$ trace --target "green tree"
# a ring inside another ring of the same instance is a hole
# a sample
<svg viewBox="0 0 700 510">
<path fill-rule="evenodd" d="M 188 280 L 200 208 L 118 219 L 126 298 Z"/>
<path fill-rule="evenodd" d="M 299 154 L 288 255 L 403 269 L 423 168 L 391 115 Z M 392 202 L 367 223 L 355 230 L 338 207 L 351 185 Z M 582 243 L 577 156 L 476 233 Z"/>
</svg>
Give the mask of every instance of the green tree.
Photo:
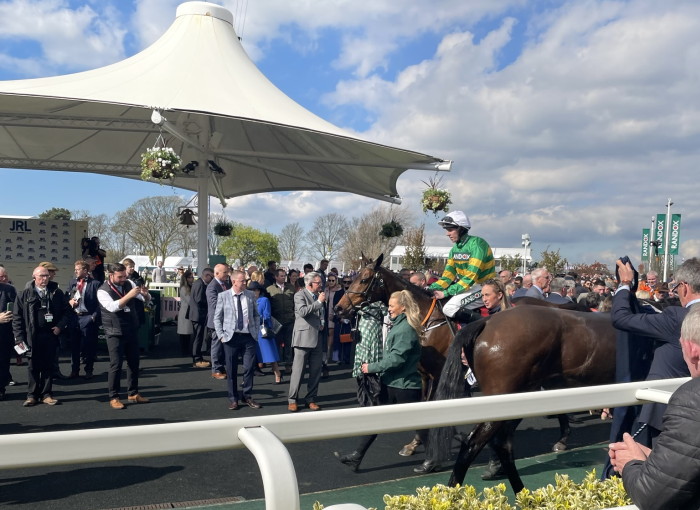
<svg viewBox="0 0 700 510">
<path fill-rule="evenodd" d="M 501 270 L 507 270 L 513 272 L 517 272 L 523 269 L 523 259 L 518 255 L 514 257 L 512 256 L 506 256 L 500 259 L 500 264 Z"/>
<path fill-rule="evenodd" d="M 71 220 L 71 212 L 67 209 L 54 207 L 43 212 L 38 215 L 39 219 L 58 220 Z"/>
<path fill-rule="evenodd" d="M 421 270 L 425 269 L 426 261 L 426 253 L 424 231 L 425 225 L 421 225 L 418 227 L 410 228 L 404 233 L 403 238 L 405 245 L 405 255 L 403 259 L 402 266 L 403 267 L 415 270 Z"/>
<path fill-rule="evenodd" d="M 549 272 L 553 274 L 563 273 L 568 265 L 567 259 L 561 257 L 558 249 L 555 251 L 549 249 L 549 245 L 541 254 L 541 260 L 537 267 L 546 267 Z"/>
<path fill-rule="evenodd" d="M 237 262 L 241 265 L 246 265 L 250 263 L 260 264 L 269 260 L 280 260 L 280 256 L 278 246 L 278 241 L 275 235 L 255 229 L 255 228 L 238 223 L 234 223 L 234 227 L 231 236 L 219 244 L 219 252 L 227 257 L 228 262 L 232 264 Z"/>
</svg>

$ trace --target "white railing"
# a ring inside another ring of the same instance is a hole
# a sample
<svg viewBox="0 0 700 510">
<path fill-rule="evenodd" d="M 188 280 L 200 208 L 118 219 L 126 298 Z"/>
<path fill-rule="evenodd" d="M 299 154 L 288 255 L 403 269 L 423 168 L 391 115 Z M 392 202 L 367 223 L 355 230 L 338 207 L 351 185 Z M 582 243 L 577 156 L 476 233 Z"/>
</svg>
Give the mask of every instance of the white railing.
<svg viewBox="0 0 700 510">
<path fill-rule="evenodd" d="M 601 408 L 635 405 L 643 401 L 667 402 L 671 392 L 689 379 L 685 378 L 651 381 L 430 402 L 334 410 L 311 413 L 258 416 L 229 419 L 69 431 L 19 434 L 0 436 L 0 469 L 18 468 L 115 460 L 231 449 L 247 446 L 255 455 L 263 476 L 267 510 L 299 510 L 298 488 L 293 464 L 283 444 L 347 437 L 373 433 L 385 433 L 517 418 L 523 418 Z M 360 508 L 354 504 L 343 508 Z M 294 486 L 293 495 L 288 491 Z"/>
</svg>

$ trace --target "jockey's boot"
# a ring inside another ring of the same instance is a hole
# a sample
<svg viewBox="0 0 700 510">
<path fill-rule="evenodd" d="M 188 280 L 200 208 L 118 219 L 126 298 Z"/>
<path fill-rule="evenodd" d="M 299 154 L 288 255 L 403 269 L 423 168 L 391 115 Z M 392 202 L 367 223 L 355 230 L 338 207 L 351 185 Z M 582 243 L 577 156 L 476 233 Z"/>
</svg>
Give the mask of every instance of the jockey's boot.
<svg viewBox="0 0 700 510">
<path fill-rule="evenodd" d="M 490 459 L 486 469 L 482 474 L 481 477 L 482 480 L 492 480 L 502 478 L 506 475 L 499 460 Z"/>
<path fill-rule="evenodd" d="M 417 435 L 411 442 L 403 446 L 399 453 L 400 456 L 410 456 L 414 454 L 417 447 L 422 444 L 420 439 Z"/>
<path fill-rule="evenodd" d="M 436 462 L 427 458 L 422 464 L 414 469 L 414 473 L 421 474 L 427 474 L 437 470 L 438 466 Z"/>
<path fill-rule="evenodd" d="M 342 463 L 346 465 L 351 468 L 353 472 L 357 472 L 360 464 L 364 456 L 364 454 L 357 450 L 356 450 L 349 454 L 342 455 L 338 452 L 334 452 L 334 456 Z"/>
</svg>

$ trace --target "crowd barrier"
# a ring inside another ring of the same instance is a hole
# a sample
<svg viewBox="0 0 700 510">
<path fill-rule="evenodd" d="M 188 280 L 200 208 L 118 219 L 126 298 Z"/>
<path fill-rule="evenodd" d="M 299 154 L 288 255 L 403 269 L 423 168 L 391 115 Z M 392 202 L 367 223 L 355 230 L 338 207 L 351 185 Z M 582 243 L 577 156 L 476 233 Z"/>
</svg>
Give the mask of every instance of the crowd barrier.
<svg viewBox="0 0 700 510">
<path fill-rule="evenodd" d="M 689 379 L 683 378 L 503 395 L 374 407 L 328 410 L 318 413 L 308 413 L 246 417 L 230 419 L 96 429 L 20 434 L 0 436 L 0 469 L 72 464 L 202 452 L 248 447 L 255 456 L 262 474 L 267 510 L 300 510 L 296 471 L 284 444 L 347 437 L 373 433 L 383 433 L 538 416 L 612 407 L 635 405 L 645 401 L 668 402 L 671 392 Z M 329 506 L 327 510 L 359 510 L 364 507 L 353 504 Z"/>
</svg>

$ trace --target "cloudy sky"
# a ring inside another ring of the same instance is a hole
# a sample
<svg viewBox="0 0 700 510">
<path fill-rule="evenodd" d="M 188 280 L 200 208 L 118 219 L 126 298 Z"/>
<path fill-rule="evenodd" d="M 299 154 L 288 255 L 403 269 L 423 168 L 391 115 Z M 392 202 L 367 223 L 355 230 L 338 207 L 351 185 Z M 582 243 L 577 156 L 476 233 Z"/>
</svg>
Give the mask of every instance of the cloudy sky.
<svg viewBox="0 0 700 510">
<path fill-rule="evenodd" d="M 443 176 L 443 184 L 453 192 L 454 209 L 462 209 L 472 218 L 472 233 L 484 237 L 495 247 L 518 247 L 523 233 L 531 234 L 535 256 L 546 248 L 557 250 L 571 262 L 611 262 L 623 253 L 639 260 L 641 233 L 672 197 L 674 213 L 682 213 L 681 256 L 700 254 L 700 228 L 696 180 L 700 158 L 700 3 L 695 0 L 563 1 L 547 0 L 332 1 L 226 0 L 217 2 L 232 11 L 245 51 L 282 91 L 314 113 L 367 139 L 454 160 L 453 170 Z M 0 81 L 64 74 L 103 66 L 137 53 L 161 36 L 173 20 L 178 0 L 0 0 Z M 33 215 L 53 206 L 111 214 L 142 197 L 163 194 L 163 188 L 153 184 L 98 176 L 1 169 L 3 195 L 0 214 Z M 310 227 L 321 203 L 323 212 L 363 211 L 380 203 L 339 193 L 280 193 L 262 197 L 266 207 L 251 214 L 250 197 L 230 200 L 226 212 L 231 218 L 274 232 L 293 220 Z M 398 190 L 405 203 L 426 226 L 428 245 L 448 245 L 432 214 L 422 214 L 418 198 L 430 173 L 409 170 L 399 179 Z"/>
</svg>

